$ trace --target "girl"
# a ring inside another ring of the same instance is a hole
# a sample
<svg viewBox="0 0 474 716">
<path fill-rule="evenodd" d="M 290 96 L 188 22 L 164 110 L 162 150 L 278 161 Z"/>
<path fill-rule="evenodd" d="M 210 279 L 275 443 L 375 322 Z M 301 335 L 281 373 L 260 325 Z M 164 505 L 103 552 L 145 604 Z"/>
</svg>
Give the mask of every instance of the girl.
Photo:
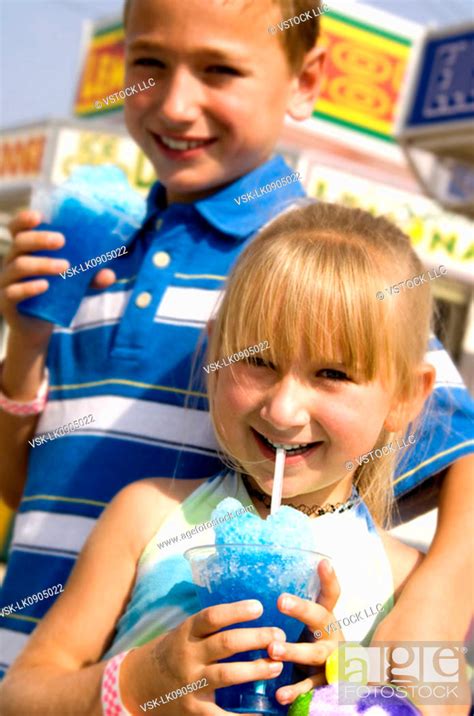
<svg viewBox="0 0 474 716">
<path fill-rule="evenodd" d="M 367 642 L 376 625 L 385 615 L 422 555 L 382 532 L 391 510 L 391 480 L 395 459 L 412 445 L 413 426 L 407 440 L 403 439 L 433 387 L 434 369 L 423 362 L 430 324 L 431 306 L 429 283 L 392 297 L 383 289 L 423 271 L 407 237 L 385 219 L 334 205 L 312 204 L 287 213 L 267 227 L 243 252 L 232 274 L 209 341 L 209 364 L 241 350 L 244 359 L 210 373 L 208 386 L 214 429 L 230 467 L 207 481 L 151 479 L 129 485 L 111 502 L 88 540 L 65 591 L 38 628 L 4 681 L 0 696 L 0 711 L 7 716 L 61 714 L 87 715 L 139 713 L 165 703 L 165 713 L 215 715 L 226 713 L 214 703 L 215 688 L 277 676 L 284 661 L 321 668 L 342 637 Z M 278 609 L 302 621 L 318 637 L 314 643 L 289 644 L 280 630 L 269 628 L 219 630 L 259 616 L 262 606 L 252 600 L 217 606 L 200 611 L 184 551 L 195 545 L 213 543 L 213 529 L 198 530 L 224 496 L 236 497 L 244 506 L 254 505 L 262 519 L 268 515 L 276 449 L 281 445 L 286 451 L 283 502 L 309 514 L 319 552 L 331 555 L 334 571 L 326 560 L 318 567 L 322 586 L 318 604 L 286 595 L 279 596 Z M 313 675 L 278 691 L 277 698 L 284 705 L 325 680 L 313 667 Z M 227 656 L 253 649 L 267 649 L 269 658 L 251 662 L 218 663 Z M 267 340 L 268 350 L 248 357 L 244 349 Z M 169 702 L 165 695 L 178 689 L 185 695 Z"/>
</svg>

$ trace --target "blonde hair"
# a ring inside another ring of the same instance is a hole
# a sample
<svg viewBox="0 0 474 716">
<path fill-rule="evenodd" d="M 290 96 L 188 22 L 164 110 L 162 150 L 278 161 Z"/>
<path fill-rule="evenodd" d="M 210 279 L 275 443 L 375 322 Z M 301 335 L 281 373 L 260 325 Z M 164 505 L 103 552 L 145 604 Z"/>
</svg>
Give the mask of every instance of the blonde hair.
<svg viewBox="0 0 474 716">
<path fill-rule="evenodd" d="M 343 361 L 348 373 L 363 381 L 380 378 L 393 395 L 409 404 L 417 394 L 419 384 L 415 371 L 423 360 L 429 335 L 432 301 L 428 282 L 394 296 L 383 290 L 400 281 L 422 273 L 423 268 L 406 235 L 384 217 L 375 217 L 364 211 L 326 203 L 313 203 L 287 212 L 261 231 L 240 256 L 231 274 L 213 329 L 208 349 L 208 362 L 214 362 L 265 339 L 270 344 L 263 357 L 285 370 L 304 347 L 310 360 Z M 383 525 L 388 523 L 393 501 L 393 457 L 361 464 L 356 470 L 354 482 L 376 520 Z M 222 448 L 229 455 L 225 440 L 214 420 L 214 397 L 218 372 L 208 375 L 209 402 L 216 434 Z M 383 429 L 374 448 L 388 444 L 396 435 Z"/>
<path fill-rule="evenodd" d="M 296 72 L 301 68 L 305 54 L 311 50 L 316 44 L 319 34 L 320 28 L 319 15 L 314 18 L 314 14 L 311 18 L 306 20 L 297 25 L 291 26 L 283 32 L 278 32 L 278 40 L 281 44 L 286 55 L 291 69 Z M 270 0 L 281 8 L 282 20 L 284 20 L 314 9 L 316 12 L 320 7 L 320 0 Z M 125 0 L 123 12 L 123 24 L 126 29 L 126 27 L 132 3 L 132 0 Z"/>
</svg>

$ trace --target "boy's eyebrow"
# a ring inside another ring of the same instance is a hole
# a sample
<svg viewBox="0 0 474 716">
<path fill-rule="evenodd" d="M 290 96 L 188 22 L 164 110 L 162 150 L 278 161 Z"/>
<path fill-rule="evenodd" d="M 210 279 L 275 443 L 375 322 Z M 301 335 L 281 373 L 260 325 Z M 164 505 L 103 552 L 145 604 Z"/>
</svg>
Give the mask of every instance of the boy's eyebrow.
<svg viewBox="0 0 474 716">
<path fill-rule="evenodd" d="M 205 55 L 217 61 L 228 61 L 232 58 L 234 61 L 240 58 L 243 60 L 242 54 L 236 47 L 235 50 L 229 49 L 225 50 L 218 47 L 211 47 L 207 46 L 202 48 L 195 48 L 192 54 L 199 55 Z M 141 39 L 134 40 L 127 45 L 127 49 L 130 51 L 161 52 L 169 53 L 170 49 L 160 42 Z"/>
</svg>

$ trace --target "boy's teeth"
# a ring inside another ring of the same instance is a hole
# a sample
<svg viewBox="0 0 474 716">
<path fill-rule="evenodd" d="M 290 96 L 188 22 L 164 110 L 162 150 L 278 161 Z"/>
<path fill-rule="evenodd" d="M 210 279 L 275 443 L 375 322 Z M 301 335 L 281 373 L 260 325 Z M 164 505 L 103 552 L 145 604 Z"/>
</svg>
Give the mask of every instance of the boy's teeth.
<svg viewBox="0 0 474 716">
<path fill-rule="evenodd" d="M 172 139 L 167 137 L 161 136 L 162 142 L 167 146 L 172 149 L 179 150 L 186 150 L 205 145 L 205 141 L 188 141 Z"/>
</svg>

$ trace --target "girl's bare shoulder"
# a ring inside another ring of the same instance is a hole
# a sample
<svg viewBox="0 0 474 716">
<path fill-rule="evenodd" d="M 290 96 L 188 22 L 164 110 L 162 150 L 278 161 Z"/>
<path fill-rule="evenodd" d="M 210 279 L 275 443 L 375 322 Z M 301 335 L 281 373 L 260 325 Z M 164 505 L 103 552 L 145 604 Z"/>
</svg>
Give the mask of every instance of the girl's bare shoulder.
<svg viewBox="0 0 474 716">
<path fill-rule="evenodd" d="M 206 480 L 202 479 L 195 479 L 189 480 L 166 478 L 146 478 L 134 482 L 128 485 L 118 493 L 111 504 L 111 508 L 121 523 L 128 526 L 128 531 L 135 547 L 134 552 L 139 553 L 143 547 L 153 536 L 156 531 L 176 506 L 182 502 Z"/>
</svg>

